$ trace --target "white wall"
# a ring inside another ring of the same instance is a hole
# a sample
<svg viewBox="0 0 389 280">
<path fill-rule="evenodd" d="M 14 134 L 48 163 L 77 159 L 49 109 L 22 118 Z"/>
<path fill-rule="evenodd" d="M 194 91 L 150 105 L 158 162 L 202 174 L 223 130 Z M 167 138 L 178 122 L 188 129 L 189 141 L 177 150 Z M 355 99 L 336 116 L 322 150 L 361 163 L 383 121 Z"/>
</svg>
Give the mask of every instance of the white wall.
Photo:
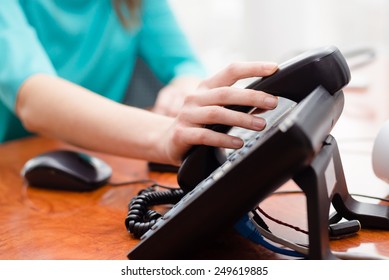
<svg viewBox="0 0 389 280">
<path fill-rule="evenodd" d="M 389 1 L 385 0 L 170 0 L 178 18 L 182 26 L 200 57 L 211 72 L 215 71 L 230 62 L 238 60 L 272 60 L 281 62 L 296 52 L 310 48 L 325 45 L 336 45 L 342 50 L 357 46 L 373 46 L 383 55 L 387 55 L 389 51 Z"/>
</svg>

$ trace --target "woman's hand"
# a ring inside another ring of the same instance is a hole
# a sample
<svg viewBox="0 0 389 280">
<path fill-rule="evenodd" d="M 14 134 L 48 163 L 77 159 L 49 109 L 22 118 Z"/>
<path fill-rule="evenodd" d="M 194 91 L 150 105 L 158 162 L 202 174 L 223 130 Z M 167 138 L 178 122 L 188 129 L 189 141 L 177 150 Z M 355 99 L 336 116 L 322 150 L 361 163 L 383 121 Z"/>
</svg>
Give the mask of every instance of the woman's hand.
<svg viewBox="0 0 389 280">
<path fill-rule="evenodd" d="M 266 125 L 265 120 L 257 116 L 231 110 L 223 106 L 232 105 L 251 106 L 266 110 L 273 109 L 277 106 L 278 98 L 263 92 L 250 89 L 242 89 L 231 87 L 236 81 L 244 78 L 266 76 L 273 74 L 278 66 L 274 63 L 260 62 L 250 63 L 236 63 L 232 64 L 212 77 L 203 81 L 195 92 L 186 96 L 182 108 L 168 132 L 163 136 L 165 141 L 160 142 L 163 147 L 170 162 L 174 164 L 180 164 L 186 152 L 190 149 L 192 145 L 204 145 L 235 149 L 242 147 L 243 143 L 242 139 L 205 128 L 204 125 L 211 124 L 222 124 L 232 126 L 236 126 L 259 131 L 263 129 Z"/>
<path fill-rule="evenodd" d="M 167 85 L 160 90 L 156 99 L 155 104 L 152 110 L 153 112 L 167 116 L 176 117 L 178 113 L 181 109 L 184 102 L 185 96 L 193 92 L 197 89 L 201 79 L 194 77 L 185 76 L 181 77 L 177 77 Z"/>
</svg>

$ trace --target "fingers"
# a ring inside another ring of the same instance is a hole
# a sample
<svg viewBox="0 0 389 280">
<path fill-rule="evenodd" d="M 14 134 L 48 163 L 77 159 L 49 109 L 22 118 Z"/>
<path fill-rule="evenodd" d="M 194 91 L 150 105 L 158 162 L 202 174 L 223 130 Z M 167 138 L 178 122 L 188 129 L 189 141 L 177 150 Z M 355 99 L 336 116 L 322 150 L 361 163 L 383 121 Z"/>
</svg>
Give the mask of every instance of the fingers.
<svg viewBox="0 0 389 280">
<path fill-rule="evenodd" d="M 276 71 L 278 67 L 276 63 L 272 62 L 242 62 L 231 64 L 227 67 L 212 77 L 203 81 L 200 86 L 200 88 L 213 88 L 233 85 L 237 81 L 241 79 L 253 77 L 258 77 L 267 76 L 272 74 Z"/>
<path fill-rule="evenodd" d="M 184 97 L 174 94 L 168 94 L 171 92 L 161 92 L 161 93 L 158 97 L 154 107 L 153 108 L 153 112 L 164 115 L 172 117 L 175 117 L 178 113 L 182 106 Z"/>
<path fill-rule="evenodd" d="M 219 88 L 213 89 L 192 95 L 188 95 L 185 101 L 186 105 L 209 106 L 216 106 L 237 105 L 255 107 L 263 109 L 273 109 L 277 106 L 278 102 L 278 98 L 272 95 L 260 91 L 249 89 L 242 89 L 231 87 L 223 87 Z"/>
<path fill-rule="evenodd" d="M 175 77 L 169 84 L 165 86 L 159 91 L 153 110 L 156 113 L 162 114 L 168 116 L 175 117 L 181 109 L 184 102 L 185 96 L 196 91 L 198 88 L 200 81 L 200 79 L 196 77 L 186 76 Z"/>
<path fill-rule="evenodd" d="M 206 107 L 202 107 L 194 109 L 190 111 L 183 112 L 181 116 L 180 115 L 180 120 L 184 122 L 189 122 L 185 120 L 190 120 L 191 123 L 200 127 L 205 124 L 222 124 L 230 126 L 238 126 L 249 129 L 259 131 L 264 129 L 266 125 L 266 122 L 263 118 L 249 114 L 235 111 L 223 107 L 217 106 L 210 106 Z"/>
<path fill-rule="evenodd" d="M 265 76 L 273 74 L 277 69 L 277 64 L 273 63 L 255 62 L 246 62 L 244 63 L 235 63 L 210 78 L 203 81 L 200 85 L 197 91 L 186 96 L 182 107 L 171 130 L 169 145 L 164 145 L 170 155 L 173 162 L 178 163 L 183 155 L 189 150 L 192 145 L 203 145 L 234 149 L 242 147 L 244 143 L 242 139 L 226 134 L 221 133 L 205 128 L 204 125 L 211 124 L 221 124 L 231 126 L 236 126 L 259 131 L 265 128 L 266 122 L 263 118 L 249 114 L 235 111 L 223 106 L 234 105 L 254 107 L 265 110 L 274 109 L 278 103 L 278 98 L 272 95 L 256 90 L 231 87 L 238 80 L 251 77 Z"/>
<path fill-rule="evenodd" d="M 206 129 L 198 127 L 188 127 L 180 131 L 182 132 L 176 135 L 176 139 L 180 139 L 181 144 L 190 146 L 194 144 L 197 145 L 204 145 L 224 148 L 237 149 L 241 148 L 245 142 L 243 140 L 237 137 L 226 134 L 216 132 Z"/>
<path fill-rule="evenodd" d="M 220 133 L 201 127 L 193 127 L 182 125 L 178 125 L 173 129 L 173 133 L 170 140 L 168 145 L 163 145 L 160 147 L 166 151 L 168 161 L 170 164 L 179 165 L 182 163 L 183 157 L 187 152 L 193 145 L 203 145 L 223 148 L 230 149 L 237 149 L 242 148 L 244 144 L 243 140 L 237 137 L 226 134 Z"/>
</svg>

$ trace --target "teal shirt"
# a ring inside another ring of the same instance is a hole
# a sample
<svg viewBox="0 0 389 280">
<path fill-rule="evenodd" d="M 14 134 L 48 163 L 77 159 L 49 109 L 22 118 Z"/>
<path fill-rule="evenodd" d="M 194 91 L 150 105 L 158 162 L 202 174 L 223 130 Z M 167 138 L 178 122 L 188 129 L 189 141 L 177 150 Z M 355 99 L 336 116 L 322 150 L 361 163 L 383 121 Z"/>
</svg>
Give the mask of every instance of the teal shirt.
<svg viewBox="0 0 389 280">
<path fill-rule="evenodd" d="M 80 85 L 115 101 L 122 101 L 134 67 L 137 57 L 141 57 L 149 66 L 162 83 L 167 84 L 172 78 L 182 75 L 191 75 L 204 76 L 204 71 L 181 31 L 166 0 L 142 0 L 140 24 L 130 29 L 123 27 L 112 5 L 112 0 L 0 0 L 0 143 L 5 141 L 22 137 L 29 134 L 23 127 L 15 114 L 15 106 L 18 90 L 25 80 L 33 74 L 42 73 L 61 77 Z M 42 106 L 46 106 L 42 100 Z"/>
</svg>

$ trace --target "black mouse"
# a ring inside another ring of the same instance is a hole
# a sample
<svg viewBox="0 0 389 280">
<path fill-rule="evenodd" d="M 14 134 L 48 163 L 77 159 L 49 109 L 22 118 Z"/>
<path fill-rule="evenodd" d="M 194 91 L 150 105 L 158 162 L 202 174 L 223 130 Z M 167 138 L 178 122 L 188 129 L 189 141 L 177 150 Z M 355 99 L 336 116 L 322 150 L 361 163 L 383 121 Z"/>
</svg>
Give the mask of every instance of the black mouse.
<svg viewBox="0 0 389 280">
<path fill-rule="evenodd" d="M 52 189 L 75 191 L 92 191 L 107 183 L 112 174 L 112 170 L 110 166 L 100 159 L 96 157 L 90 156 L 84 153 L 68 150 L 56 150 L 41 154 L 27 161 L 24 166 L 21 173 L 30 186 Z"/>
</svg>

